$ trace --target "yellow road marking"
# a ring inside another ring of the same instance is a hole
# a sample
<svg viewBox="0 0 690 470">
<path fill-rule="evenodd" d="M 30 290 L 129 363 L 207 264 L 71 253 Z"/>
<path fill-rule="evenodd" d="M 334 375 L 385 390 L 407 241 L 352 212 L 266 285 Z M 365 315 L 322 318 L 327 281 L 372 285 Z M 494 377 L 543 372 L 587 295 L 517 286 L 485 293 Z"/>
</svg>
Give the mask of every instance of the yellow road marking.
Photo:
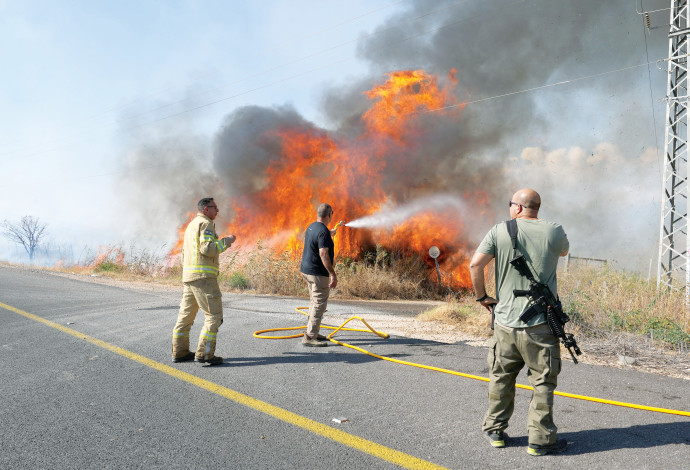
<svg viewBox="0 0 690 470">
<path fill-rule="evenodd" d="M 446 468 L 342 431 L 230 389 L 192 375 L 82 333 L 0 302 L 0 307 L 46 325 L 137 362 L 214 393 L 233 401 L 278 419 L 334 441 L 407 469 L 442 469 Z"/>
</svg>

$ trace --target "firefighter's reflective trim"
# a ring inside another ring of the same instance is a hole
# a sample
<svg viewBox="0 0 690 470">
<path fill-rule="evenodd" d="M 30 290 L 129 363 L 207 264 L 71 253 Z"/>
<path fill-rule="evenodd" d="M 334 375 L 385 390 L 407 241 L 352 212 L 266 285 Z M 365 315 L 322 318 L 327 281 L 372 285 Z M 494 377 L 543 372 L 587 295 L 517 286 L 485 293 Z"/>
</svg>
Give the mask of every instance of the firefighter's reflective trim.
<svg viewBox="0 0 690 470">
<path fill-rule="evenodd" d="M 215 244 L 218 251 L 220 253 L 224 252 L 227 248 L 222 242 L 222 241 L 212 236 L 205 236 L 201 239 L 202 243 L 206 242 L 210 243 Z"/>
<path fill-rule="evenodd" d="M 201 336 L 205 339 L 211 341 L 216 341 L 217 335 L 217 333 L 215 333 L 205 330 L 204 329 L 201 333 Z"/>
<path fill-rule="evenodd" d="M 183 266 L 183 272 L 190 273 L 211 273 L 218 274 L 220 269 L 214 266 L 194 265 L 192 266 Z"/>
<path fill-rule="evenodd" d="M 190 335 L 190 331 L 189 330 L 183 331 L 185 330 L 179 330 L 177 331 L 173 331 L 173 337 L 187 337 Z"/>
<path fill-rule="evenodd" d="M 217 336 L 217 333 L 213 333 L 203 329 L 200 336 L 206 340 L 204 356 L 204 360 L 209 360 L 210 358 L 212 344 L 215 344 Z"/>
</svg>

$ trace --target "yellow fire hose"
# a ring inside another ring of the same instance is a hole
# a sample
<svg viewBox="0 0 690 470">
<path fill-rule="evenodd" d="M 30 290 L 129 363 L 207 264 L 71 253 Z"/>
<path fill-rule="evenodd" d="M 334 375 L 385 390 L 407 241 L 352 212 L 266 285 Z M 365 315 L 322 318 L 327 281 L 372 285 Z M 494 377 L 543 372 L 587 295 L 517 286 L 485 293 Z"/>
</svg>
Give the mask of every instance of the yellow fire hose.
<svg viewBox="0 0 690 470">
<path fill-rule="evenodd" d="M 385 356 L 378 355 L 353 345 L 333 339 L 333 336 L 340 331 L 370 332 L 382 338 L 389 338 L 388 334 L 377 331 L 368 324 L 363 318 L 356 316 L 352 316 L 338 327 L 323 325 L 320 327 L 335 330 L 326 337 L 333 343 L 350 348 L 379 359 L 396 363 L 445 373 L 462 377 L 489 382 L 489 378 L 411 362 L 404 361 Z M 582 400 L 642 410 L 685 416 L 690 416 L 690 411 L 685 411 L 654 407 L 587 396 L 557 391 L 553 391 L 555 395 Z M 298 338 L 303 336 L 303 333 L 283 336 L 261 336 L 265 333 L 279 331 L 304 330 L 305 326 L 290 328 L 276 328 L 259 330 L 254 332 L 253 336 L 261 339 L 279 339 Z M 354 320 L 360 320 L 368 329 L 345 328 L 345 325 Z M 304 312 L 309 307 L 297 307 L 296 310 L 303 315 L 309 315 Z M 527 390 L 534 390 L 531 386 L 516 384 L 516 387 Z"/>
</svg>

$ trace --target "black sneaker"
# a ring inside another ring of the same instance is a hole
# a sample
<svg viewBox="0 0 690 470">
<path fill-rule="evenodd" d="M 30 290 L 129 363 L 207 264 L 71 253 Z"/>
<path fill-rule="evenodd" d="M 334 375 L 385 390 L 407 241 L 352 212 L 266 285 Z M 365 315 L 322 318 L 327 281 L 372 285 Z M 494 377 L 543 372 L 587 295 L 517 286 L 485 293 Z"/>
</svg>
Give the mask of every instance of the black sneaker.
<svg viewBox="0 0 690 470">
<path fill-rule="evenodd" d="M 529 444 L 527 449 L 527 453 L 534 456 L 541 456 L 549 454 L 564 452 L 567 448 L 568 444 L 566 439 L 558 439 L 555 444 L 545 445 Z"/>
<path fill-rule="evenodd" d="M 190 352 L 186 354 L 186 355 L 178 357 L 173 357 L 172 360 L 175 363 L 185 362 L 192 361 L 195 359 L 195 354 L 196 353 Z"/>
<path fill-rule="evenodd" d="M 487 431 L 483 433 L 485 437 L 490 443 L 494 448 L 501 448 L 505 447 L 505 438 L 508 436 L 502 431 Z"/>
<path fill-rule="evenodd" d="M 212 366 L 214 365 L 218 365 L 223 363 L 223 358 L 218 356 L 214 356 L 208 359 L 200 358 L 195 359 L 200 363 L 206 363 Z"/>
</svg>

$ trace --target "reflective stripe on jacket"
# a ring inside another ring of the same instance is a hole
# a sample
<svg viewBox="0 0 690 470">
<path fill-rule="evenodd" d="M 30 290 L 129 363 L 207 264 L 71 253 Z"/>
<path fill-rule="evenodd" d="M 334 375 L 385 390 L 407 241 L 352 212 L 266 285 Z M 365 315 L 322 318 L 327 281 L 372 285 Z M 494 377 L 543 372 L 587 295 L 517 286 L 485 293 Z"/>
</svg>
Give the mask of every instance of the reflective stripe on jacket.
<svg viewBox="0 0 690 470">
<path fill-rule="evenodd" d="M 190 223 L 185 231 L 182 253 L 183 265 L 183 282 L 189 282 L 205 278 L 217 278 L 219 271 L 219 254 L 225 251 L 228 248 L 219 240 L 215 230 L 215 226 L 213 221 L 200 212 Z"/>
</svg>

